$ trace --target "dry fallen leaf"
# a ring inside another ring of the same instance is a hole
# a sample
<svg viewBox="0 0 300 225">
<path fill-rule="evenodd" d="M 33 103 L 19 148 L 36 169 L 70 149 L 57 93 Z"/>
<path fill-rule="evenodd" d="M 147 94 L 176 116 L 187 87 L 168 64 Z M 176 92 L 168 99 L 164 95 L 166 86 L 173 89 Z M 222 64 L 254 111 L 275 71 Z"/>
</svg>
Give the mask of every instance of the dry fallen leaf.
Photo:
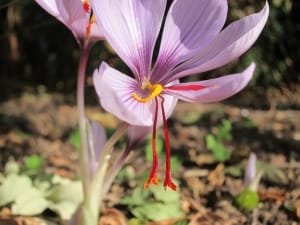
<svg viewBox="0 0 300 225">
<path fill-rule="evenodd" d="M 211 186 L 216 187 L 214 188 L 222 186 L 225 180 L 224 171 L 224 164 L 218 164 L 218 165 L 210 174 L 209 172 L 208 179 L 208 180 Z"/>
<path fill-rule="evenodd" d="M 220 225 L 224 225 L 225 223 L 222 218 L 212 213 L 203 214 L 201 213 L 193 216 L 189 224 L 188 225 Z"/>
<path fill-rule="evenodd" d="M 286 192 L 283 190 L 272 188 L 268 188 L 270 189 L 259 189 L 258 193 L 259 193 L 260 198 L 262 201 L 267 200 L 273 200 L 275 201 L 277 205 L 282 205 L 283 203 L 286 199 Z"/>
<path fill-rule="evenodd" d="M 180 220 L 178 219 L 168 219 L 166 220 L 153 222 L 149 222 L 148 225 L 172 225 L 176 223 L 176 222 Z"/>
<path fill-rule="evenodd" d="M 99 225 L 126 225 L 128 224 L 127 220 L 122 212 L 114 208 L 109 208 L 111 209 L 107 209 L 100 218 L 99 223 Z"/>
</svg>

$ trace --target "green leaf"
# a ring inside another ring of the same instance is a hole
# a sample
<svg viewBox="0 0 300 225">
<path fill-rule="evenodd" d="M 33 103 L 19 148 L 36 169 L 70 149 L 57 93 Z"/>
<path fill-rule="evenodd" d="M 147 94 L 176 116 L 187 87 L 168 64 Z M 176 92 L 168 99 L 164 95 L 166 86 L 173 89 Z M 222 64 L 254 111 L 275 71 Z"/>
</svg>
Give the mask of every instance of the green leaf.
<svg viewBox="0 0 300 225">
<path fill-rule="evenodd" d="M 32 155 L 27 157 L 26 156 L 24 165 L 26 170 L 33 172 L 36 172 L 34 173 L 41 171 L 43 167 L 44 163 L 44 161 L 42 157 L 38 155 Z"/>
<path fill-rule="evenodd" d="M 185 125 L 191 125 L 197 122 L 201 117 L 202 116 L 201 113 L 193 111 L 189 112 L 185 115 L 186 116 L 180 118 L 181 122 Z"/>
<path fill-rule="evenodd" d="M 128 221 L 128 225 L 147 225 L 148 223 L 144 220 L 136 218 L 133 218 Z"/>
<path fill-rule="evenodd" d="M 210 134 L 206 136 L 206 142 L 207 148 L 211 151 L 213 155 L 215 160 L 222 162 L 223 162 L 229 159 L 231 155 L 231 150 L 226 148 L 223 144 L 223 143 L 218 141 L 213 135 Z"/>
<path fill-rule="evenodd" d="M 124 205 L 132 205 L 134 206 L 139 205 L 143 205 L 148 197 L 149 197 L 149 191 L 144 190 L 142 187 L 139 186 L 135 188 L 130 196 L 127 196 L 122 199 L 120 203 Z"/>
<path fill-rule="evenodd" d="M 49 191 L 48 195 L 48 199 L 54 202 L 70 201 L 71 202 L 79 203 L 82 201 L 83 197 L 82 189 L 82 185 L 80 181 L 73 181 L 66 178 L 57 177 L 53 179 L 59 179 L 58 181 L 54 181 L 58 183 Z"/>
<path fill-rule="evenodd" d="M 60 215 L 60 217 L 64 220 L 70 220 L 72 216 L 76 210 L 79 204 L 69 201 L 64 201 L 60 202 L 52 203 L 50 201 L 48 208 Z"/>
<path fill-rule="evenodd" d="M 231 176 L 236 177 L 241 177 L 243 172 L 243 171 L 242 167 L 238 166 L 230 166 L 225 168 L 225 173 Z"/>
<path fill-rule="evenodd" d="M 243 127 L 248 128 L 254 128 L 255 126 L 255 124 L 250 117 L 243 117 L 241 123 Z"/>
<path fill-rule="evenodd" d="M 232 124 L 230 120 L 224 119 L 226 120 L 222 120 L 222 124 L 219 126 L 217 135 L 217 139 L 220 141 L 228 141 L 232 139 L 231 131 L 232 129 Z"/>
<path fill-rule="evenodd" d="M 207 148 L 211 150 L 212 149 L 214 149 L 217 145 L 217 141 L 215 137 L 211 134 L 208 134 L 206 137 L 206 144 Z"/>
<path fill-rule="evenodd" d="M 220 143 L 220 145 L 218 145 L 216 149 L 213 150 L 213 154 L 215 159 L 218 161 L 223 162 L 229 159 L 230 159 L 231 153 L 231 151 L 224 146 L 224 145 Z"/>
<path fill-rule="evenodd" d="M 4 179 L 0 187 L 0 206 L 3 206 L 7 204 L 15 201 L 17 197 L 28 191 L 32 188 L 32 183 L 29 177 L 22 175 L 11 174 L 4 178 Z"/>
<path fill-rule="evenodd" d="M 182 163 L 181 159 L 177 156 L 172 156 L 171 159 L 171 169 L 172 173 L 174 173 L 178 172 L 181 167 Z"/>
<path fill-rule="evenodd" d="M 183 220 L 178 221 L 174 224 L 172 225 L 188 225 L 189 223 L 189 221 L 185 219 Z"/>
<path fill-rule="evenodd" d="M 5 168 L 4 170 L 6 175 L 13 174 L 18 174 L 20 170 L 20 166 L 17 162 L 13 161 L 9 161 L 5 164 Z"/>
<path fill-rule="evenodd" d="M 169 203 L 172 202 L 178 204 L 179 204 L 180 200 L 179 202 L 180 195 L 179 197 L 179 192 L 168 189 L 164 190 L 166 189 L 161 185 L 157 186 L 152 186 L 150 187 L 150 191 L 153 193 L 156 200 L 161 201 L 165 203 Z"/>
<path fill-rule="evenodd" d="M 69 142 L 78 150 L 80 149 L 81 143 L 80 134 L 79 129 L 74 129 L 71 133 L 69 137 Z"/>
<path fill-rule="evenodd" d="M 79 204 L 82 202 L 83 198 L 82 186 L 80 181 L 74 181 L 64 178 L 56 176 L 54 176 L 53 181 L 56 185 L 49 191 L 47 195 L 47 199 L 49 202 L 49 208 L 54 211 L 58 213 L 63 219 L 68 220 L 70 219 L 72 215 L 75 211 Z"/>
<path fill-rule="evenodd" d="M 48 206 L 48 202 L 44 197 L 42 193 L 37 189 L 33 187 L 26 191 L 27 192 L 22 192 L 15 200 L 15 202 L 12 206 L 12 213 L 14 214 L 28 216 L 41 214 Z"/>
<path fill-rule="evenodd" d="M 281 169 L 274 166 L 270 164 L 262 162 L 259 162 L 258 165 L 258 167 L 264 171 L 264 177 L 271 181 L 278 183 L 285 184 L 289 183 L 286 175 Z"/>
<path fill-rule="evenodd" d="M 158 203 L 149 203 L 145 205 L 133 208 L 131 211 L 135 217 L 142 219 L 147 220 L 159 221 L 182 216 L 183 214 L 180 207 L 180 204 L 168 203 L 169 204 L 162 203 L 156 202 Z"/>
<path fill-rule="evenodd" d="M 152 137 L 150 136 L 148 136 L 145 149 L 146 159 L 147 161 L 152 162 Z M 157 135 L 156 140 L 156 146 L 157 154 L 159 158 L 161 157 L 163 152 L 164 142 L 161 136 L 159 135 Z"/>
<path fill-rule="evenodd" d="M 259 203 L 259 196 L 257 192 L 247 189 L 244 190 L 244 191 L 237 196 L 236 201 L 237 206 L 247 211 L 251 211 L 255 209 L 258 205 Z"/>
</svg>

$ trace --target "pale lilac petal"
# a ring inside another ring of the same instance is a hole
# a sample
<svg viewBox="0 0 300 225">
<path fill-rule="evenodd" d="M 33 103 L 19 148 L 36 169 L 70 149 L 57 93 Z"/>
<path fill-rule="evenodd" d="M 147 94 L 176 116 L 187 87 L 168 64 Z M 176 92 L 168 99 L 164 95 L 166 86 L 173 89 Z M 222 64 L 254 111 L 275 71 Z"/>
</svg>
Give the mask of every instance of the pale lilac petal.
<svg viewBox="0 0 300 225">
<path fill-rule="evenodd" d="M 139 126 L 151 126 L 153 121 L 153 106 L 151 102 L 147 103 L 140 103 L 132 98 L 132 93 L 137 92 L 138 88 L 138 83 L 133 79 L 129 77 L 114 69 L 105 63 L 102 63 L 99 69 L 94 72 L 93 77 L 94 81 L 94 85 L 102 106 L 105 110 L 113 114 L 121 120 L 126 122 L 129 124 Z"/>
<path fill-rule="evenodd" d="M 92 24 L 90 38 L 93 41 L 103 40 L 105 39 L 104 37 L 103 30 L 100 25 L 96 23 L 96 21 Z"/>
<path fill-rule="evenodd" d="M 160 28 L 166 5 L 166 0 L 157 0 L 153 1 L 145 0 L 92 0 L 91 3 L 97 19 L 98 24 L 101 24 L 106 39 L 112 47 L 123 60 L 131 69 L 138 80 L 148 75 L 150 70 L 152 55 L 156 39 L 159 33 Z"/>
<path fill-rule="evenodd" d="M 79 43 L 86 38 L 86 28 L 89 22 L 89 17 L 90 17 L 89 13 L 85 12 L 83 8 L 83 4 L 81 0 L 36 0 L 36 2 L 50 14 L 55 17 L 66 26 L 69 28 Z M 97 24 L 93 23 L 91 28 L 91 32 L 90 37 L 92 41 L 95 41 L 104 39 L 103 33 Z"/>
<path fill-rule="evenodd" d="M 106 133 L 104 127 L 102 126 L 97 122 L 93 121 L 92 123 L 91 121 L 91 125 L 93 140 L 93 146 L 94 150 L 92 156 L 94 158 L 99 159 L 100 155 L 100 153 L 105 144 L 107 139 L 106 137 Z"/>
<path fill-rule="evenodd" d="M 259 13 L 253 14 L 235 22 L 231 24 L 227 27 L 204 49 L 197 55 L 191 59 L 186 61 L 175 69 L 172 74 L 169 74 L 169 76 L 164 78 L 166 82 L 183 77 L 188 75 L 202 72 L 214 69 L 222 66 L 232 61 L 240 56 L 250 48 L 256 40 L 262 31 L 266 23 L 269 13 L 269 6 L 267 2 L 265 6 Z"/>
<path fill-rule="evenodd" d="M 195 102 L 204 103 L 215 102 L 223 100 L 232 96 L 237 93 L 241 90 L 248 84 L 252 77 L 254 72 L 255 66 L 253 62 L 248 68 L 241 73 L 233 74 L 213 79 L 196 82 L 192 82 L 175 85 L 169 89 L 165 87 L 165 93 L 176 97 L 182 100 L 190 102 Z M 199 90 L 181 90 L 185 87 L 198 86 L 202 87 L 206 87 Z"/>
<path fill-rule="evenodd" d="M 88 175 L 91 179 L 98 167 L 98 161 L 100 157 L 100 154 L 107 140 L 105 130 L 98 122 L 92 121 L 88 123 L 88 147 L 89 145 L 88 160 L 87 164 L 89 167 L 89 173 Z"/>
<path fill-rule="evenodd" d="M 255 153 L 251 153 L 251 154 L 248 161 L 245 172 L 245 180 L 244 178 L 245 185 L 246 187 L 250 185 L 255 179 L 257 174 L 256 173 L 256 168 L 257 158 Z"/>
<path fill-rule="evenodd" d="M 167 16 L 158 57 L 151 80 L 157 81 L 162 74 L 166 74 L 167 71 L 172 69 L 177 65 L 193 56 L 207 45 L 211 41 L 213 40 L 223 27 L 226 19 L 228 7 L 227 1 L 221 0 L 209 0 L 211 1 L 203 0 L 175 0 L 170 9 Z"/>
<path fill-rule="evenodd" d="M 57 5 L 64 23 L 67 25 L 77 39 L 84 39 L 86 35 L 86 27 L 89 21 L 89 13 L 86 13 L 83 8 L 83 4 L 82 4 L 81 0 L 57 0 Z"/>
<path fill-rule="evenodd" d="M 152 132 L 152 126 L 145 127 L 139 126 L 129 126 L 127 131 L 128 139 L 128 148 L 132 148 L 136 145 L 143 141 L 146 137 L 148 134 Z"/>
<path fill-rule="evenodd" d="M 62 22 L 64 21 L 62 19 L 60 13 L 58 9 L 57 2 L 57 0 L 35 0 L 35 2 L 39 4 L 42 8 L 50 14 L 55 17 Z"/>
</svg>

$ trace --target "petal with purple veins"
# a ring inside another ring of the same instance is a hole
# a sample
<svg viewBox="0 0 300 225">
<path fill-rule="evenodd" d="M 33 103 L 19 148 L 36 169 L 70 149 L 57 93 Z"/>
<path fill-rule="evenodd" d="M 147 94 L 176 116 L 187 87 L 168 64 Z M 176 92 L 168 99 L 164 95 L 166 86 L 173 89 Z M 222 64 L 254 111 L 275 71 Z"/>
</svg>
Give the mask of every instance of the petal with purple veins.
<svg viewBox="0 0 300 225">
<path fill-rule="evenodd" d="M 154 68 L 153 75 L 156 78 L 152 78 L 155 82 L 159 81 L 162 74 L 165 74 L 179 64 L 193 56 L 202 49 L 210 42 L 214 39 L 216 35 L 220 32 L 224 25 L 226 19 L 228 7 L 227 1 L 221 0 L 197 0 L 199 1 L 191 0 L 175 0 L 172 5 L 168 13 L 161 41 L 160 50 L 156 64 Z"/>
<path fill-rule="evenodd" d="M 138 80 L 142 79 L 149 74 L 154 46 L 159 33 L 166 5 L 166 0 L 117 0 L 92 0 L 91 3 L 97 19 L 97 22 L 102 25 L 106 39 L 112 47 L 123 60 L 132 70 Z"/>
<path fill-rule="evenodd" d="M 113 114 L 120 119 L 132 125 L 141 126 L 151 126 L 153 121 L 153 105 L 151 102 L 147 103 L 141 103 L 137 101 L 132 97 L 132 93 L 138 92 L 138 85 L 137 81 L 114 69 L 105 63 L 102 63 L 99 69 L 95 71 L 93 75 L 94 85 L 102 106 L 105 110 Z"/>
<path fill-rule="evenodd" d="M 265 6 L 260 12 L 250 15 L 231 24 L 222 31 L 206 48 L 202 50 L 195 56 L 191 59 L 183 63 L 179 66 L 165 79 L 165 83 L 169 81 L 193 74 L 211 70 L 222 66 L 232 61 L 240 56 L 244 53 L 251 47 L 258 37 L 262 31 L 267 21 L 269 13 L 269 6 L 267 2 Z"/>
<path fill-rule="evenodd" d="M 252 77 L 254 72 L 255 66 L 253 62 L 247 69 L 240 73 L 228 75 L 213 79 L 196 82 L 183 83 L 176 85 L 165 87 L 164 91 L 165 93 L 176 97 L 182 100 L 189 102 L 195 102 L 204 103 L 215 102 L 223 100 L 232 96 L 240 91 L 248 84 Z"/>
</svg>

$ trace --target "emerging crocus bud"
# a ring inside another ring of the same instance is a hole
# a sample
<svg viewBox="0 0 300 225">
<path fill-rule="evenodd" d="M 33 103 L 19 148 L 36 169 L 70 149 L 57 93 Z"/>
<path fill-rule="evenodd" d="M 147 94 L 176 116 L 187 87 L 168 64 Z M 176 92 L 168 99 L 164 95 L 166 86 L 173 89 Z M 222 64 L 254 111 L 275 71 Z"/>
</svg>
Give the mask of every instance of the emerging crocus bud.
<svg viewBox="0 0 300 225">
<path fill-rule="evenodd" d="M 257 187 L 258 189 L 259 182 L 263 174 L 263 171 L 257 171 L 257 158 L 255 154 L 256 153 L 251 153 L 246 167 L 245 174 L 244 182 L 245 184 L 245 189 L 236 197 L 235 202 L 238 207 L 247 211 L 251 211 L 258 207 L 259 201 L 259 196 L 257 192 Z"/>
</svg>

